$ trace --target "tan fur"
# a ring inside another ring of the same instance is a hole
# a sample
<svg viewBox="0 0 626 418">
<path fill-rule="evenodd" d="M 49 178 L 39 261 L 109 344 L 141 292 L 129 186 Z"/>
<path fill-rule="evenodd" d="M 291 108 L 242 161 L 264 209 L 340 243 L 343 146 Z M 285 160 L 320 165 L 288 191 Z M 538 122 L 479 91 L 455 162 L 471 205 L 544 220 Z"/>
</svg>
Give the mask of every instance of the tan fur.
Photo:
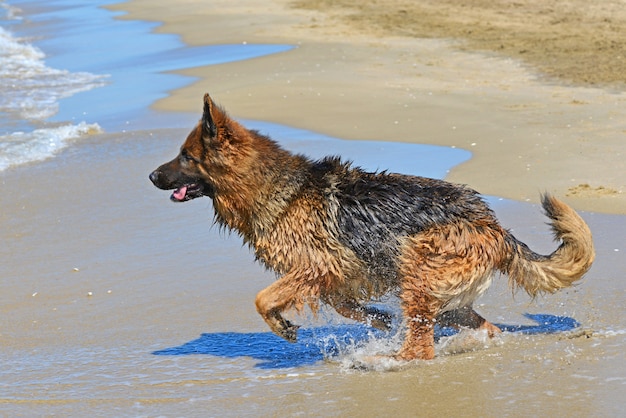
<svg viewBox="0 0 626 418">
<path fill-rule="evenodd" d="M 588 226 L 576 212 L 564 203 L 554 197 L 547 195 L 543 197 L 543 205 L 547 214 L 552 220 L 551 224 L 556 240 L 562 243 L 546 260 L 530 261 L 523 256 L 523 250 L 519 245 L 512 249 L 512 258 L 506 270 L 512 283 L 525 289 L 530 296 L 534 297 L 542 293 L 553 293 L 563 288 L 570 286 L 587 272 L 596 257 L 591 232 Z"/>
<path fill-rule="evenodd" d="M 254 250 L 258 260 L 282 276 L 256 296 L 256 309 L 274 333 L 295 342 L 298 328 L 282 317 L 282 312 L 292 308 L 299 310 L 308 305 L 315 312 L 321 302 L 332 306 L 342 315 L 385 330 L 390 324 L 390 316 L 364 304 L 394 289 L 400 290 L 403 313 L 407 326 L 407 335 L 397 358 L 405 360 L 434 358 L 434 324 L 485 329 L 492 336 L 501 331 L 473 310 L 472 304 L 488 287 L 496 270 L 507 273 L 512 283 L 523 288 L 533 297 L 544 292 L 554 292 L 580 279 L 593 263 L 594 251 L 591 233 L 583 220 L 568 206 L 553 197 L 544 196 L 543 205 L 561 246 L 549 256 L 538 255 L 500 226 L 494 215 L 473 190 L 439 180 L 385 173 L 367 173 L 331 159 L 315 162 L 284 150 L 269 138 L 249 130 L 230 118 L 205 95 L 203 118 L 188 136 L 178 157 L 155 170 L 149 177 L 158 188 L 174 190 L 172 200 L 183 201 L 204 195 L 211 197 L 218 223 L 237 232 Z"/>
</svg>

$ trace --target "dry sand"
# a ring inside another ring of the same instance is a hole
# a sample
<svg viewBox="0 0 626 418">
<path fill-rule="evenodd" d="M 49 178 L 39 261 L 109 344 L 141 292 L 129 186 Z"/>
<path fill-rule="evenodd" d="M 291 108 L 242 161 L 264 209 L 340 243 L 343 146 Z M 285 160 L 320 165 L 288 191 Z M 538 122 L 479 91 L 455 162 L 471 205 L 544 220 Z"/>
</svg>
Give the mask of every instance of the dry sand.
<svg viewBox="0 0 626 418">
<path fill-rule="evenodd" d="M 186 70 L 182 73 L 198 77 L 198 81 L 156 103 L 156 108 L 166 110 L 200 111 L 202 93 L 207 90 L 237 118 L 265 120 L 308 129 L 346 139 L 370 139 L 415 142 L 453 146 L 472 150 L 474 158 L 450 172 L 448 180 L 468 184 L 482 193 L 536 202 L 540 192 L 547 191 L 560 195 L 577 209 L 626 214 L 624 151 L 626 147 L 626 95 L 622 93 L 624 27 L 626 12 L 616 0 L 596 7 L 580 1 L 553 2 L 543 7 L 527 0 L 468 3 L 455 0 L 441 2 L 388 0 L 370 3 L 351 1 L 224 1 L 200 2 L 186 0 L 173 3 L 135 0 L 113 7 L 129 11 L 128 18 L 165 22 L 158 30 L 178 34 L 190 45 L 230 43 L 284 43 L 298 46 L 289 52 L 252 60 Z"/>
</svg>

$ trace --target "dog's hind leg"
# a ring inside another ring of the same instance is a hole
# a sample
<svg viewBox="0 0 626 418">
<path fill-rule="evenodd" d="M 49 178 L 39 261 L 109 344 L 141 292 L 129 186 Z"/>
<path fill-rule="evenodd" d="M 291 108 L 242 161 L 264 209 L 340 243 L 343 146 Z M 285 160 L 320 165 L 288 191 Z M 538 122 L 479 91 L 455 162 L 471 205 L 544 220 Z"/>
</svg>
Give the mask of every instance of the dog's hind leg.
<svg viewBox="0 0 626 418">
<path fill-rule="evenodd" d="M 458 329 L 462 327 L 485 330 L 486 330 L 490 338 L 496 335 L 501 333 L 501 330 L 495 325 L 488 321 L 476 312 L 474 310 L 471 305 L 442 313 L 437 318 L 437 323 L 443 327 L 452 327 Z"/>
<path fill-rule="evenodd" d="M 485 329 L 490 338 L 501 332 L 499 328 L 486 320 L 472 309 L 472 305 L 462 307 L 441 313 L 453 292 L 449 288 L 460 288 L 459 284 L 466 275 L 461 265 L 467 262 L 457 258 L 458 264 L 449 257 L 441 257 L 432 255 L 421 263 L 416 263 L 411 270 L 415 274 L 405 274 L 402 285 L 403 289 L 401 296 L 403 304 L 404 315 L 407 321 L 407 333 L 403 347 L 397 357 L 405 360 L 420 359 L 432 359 L 434 355 L 434 328 L 436 323 L 442 326 L 451 326 L 457 329 L 464 327 L 475 329 Z M 469 284 L 462 295 L 472 299 L 476 297 Z M 466 280 L 470 285 L 473 280 Z"/>
<path fill-rule="evenodd" d="M 436 320 L 445 302 L 433 290 L 451 274 L 450 267 L 446 262 L 446 258 L 433 251 L 432 239 L 425 234 L 406 241 L 402 255 L 399 260 L 399 269 L 401 289 L 400 294 L 404 318 L 407 329 L 403 345 L 400 351 L 395 357 L 400 360 L 412 360 L 419 359 L 426 360 L 434 358 L 435 352 L 434 331 Z"/>
<path fill-rule="evenodd" d="M 467 224 L 452 224 L 420 233 L 405 241 L 399 261 L 399 270 L 401 281 L 403 310 L 407 324 L 407 336 L 398 357 L 405 360 L 420 359 L 430 359 L 434 357 L 434 327 L 438 317 L 461 326 L 465 325 L 475 328 L 485 328 L 491 333 L 497 333 L 495 326 L 486 321 L 471 308 L 473 301 L 485 291 L 491 282 L 492 272 L 498 264 L 497 254 L 498 240 Z M 454 313 L 440 315 L 447 305 L 452 307 Z"/>
<path fill-rule="evenodd" d="M 410 360 L 419 359 L 426 360 L 434 358 L 435 354 L 434 345 L 434 331 L 435 319 L 441 305 L 439 301 L 430 295 L 425 287 L 418 281 L 410 281 L 403 284 L 403 290 L 401 294 L 403 313 L 407 323 L 407 329 L 405 339 L 402 347 L 400 351 L 395 357 L 401 360 Z"/>
<path fill-rule="evenodd" d="M 392 316 L 388 313 L 373 307 L 364 306 L 353 300 L 340 298 L 340 299 L 332 298 L 329 303 L 339 314 L 347 318 L 365 323 L 383 331 L 387 331 L 391 328 Z"/>
</svg>

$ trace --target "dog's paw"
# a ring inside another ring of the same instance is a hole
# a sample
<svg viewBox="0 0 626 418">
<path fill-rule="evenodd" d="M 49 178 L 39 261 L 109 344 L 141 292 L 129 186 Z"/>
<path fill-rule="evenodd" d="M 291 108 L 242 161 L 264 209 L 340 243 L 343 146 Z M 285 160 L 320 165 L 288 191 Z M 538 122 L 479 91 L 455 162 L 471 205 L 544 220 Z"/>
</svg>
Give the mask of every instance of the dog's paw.
<svg viewBox="0 0 626 418">
<path fill-rule="evenodd" d="M 297 332 L 300 326 L 294 324 L 287 320 L 283 320 L 281 324 L 281 328 L 277 334 L 289 342 L 293 343 L 297 342 Z"/>
<path fill-rule="evenodd" d="M 481 330 L 486 330 L 490 338 L 494 338 L 496 336 L 502 333 L 501 329 L 495 325 L 494 325 L 488 321 L 486 321 L 478 328 Z"/>
</svg>

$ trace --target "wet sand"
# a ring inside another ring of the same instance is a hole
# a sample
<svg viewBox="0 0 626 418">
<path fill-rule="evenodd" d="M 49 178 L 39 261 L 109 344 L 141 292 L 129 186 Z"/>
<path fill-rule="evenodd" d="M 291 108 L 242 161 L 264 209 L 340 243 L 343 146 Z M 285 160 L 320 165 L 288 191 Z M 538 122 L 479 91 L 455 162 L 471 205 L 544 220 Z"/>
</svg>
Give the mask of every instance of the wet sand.
<svg viewBox="0 0 626 418">
<path fill-rule="evenodd" d="M 547 84 L 516 61 L 459 51 L 454 42 L 368 35 L 321 13 L 289 8 L 287 2 L 210 2 L 179 1 L 176 9 L 169 3 L 136 1 L 115 6 L 133 11 L 130 17 L 167 21 L 159 30 L 180 33 L 188 44 L 272 41 L 298 45 L 297 49 L 264 58 L 183 71 L 202 78 L 155 104 L 156 109 L 200 112 L 202 94 L 206 89 L 236 117 L 278 122 L 347 139 L 389 140 L 451 145 L 473 151 L 473 157 L 450 172 L 446 178 L 466 183 L 486 194 L 514 198 L 518 201 L 489 198 L 503 224 L 534 249 L 545 254 L 555 249 L 544 219 L 534 201 L 541 190 L 564 196 L 579 210 L 594 232 L 598 259 L 584 280 L 575 288 L 532 301 L 520 293 L 513 297 L 503 276 L 477 304 L 478 310 L 493 322 L 511 327 L 534 324 L 523 313 L 541 314 L 550 320 L 531 335 L 510 331 L 492 342 L 472 333 L 440 338 L 437 359 L 397 370 L 379 365 L 358 369 L 367 356 L 397 348 L 399 334 L 379 335 L 325 312 L 320 318 L 292 318 L 303 326 L 300 344 L 291 345 L 270 334 L 254 308 L 254 295 L 275 279 L 258 265 L 238 237 L 213 228 L 211 202 L 201 199 L 178 205 L 169 202 L 167 193 L 153 188 L 146 177 L 153 168 L 174 156 L 188 129 L 154 129 L 93 135 L 47 162 L 2 172 L 0 203 L 0 275 L 4 287 L 0 297 L 0 362 L 0 412 L 7 415 L 118 416 L 369 416 L 398 415 L 540 416 L 547 411 L 560 416 L 621 416 L 624 408 L 626 324 L 623 314 L 626 228 L 621 157 L 623 134 L 622 96 L 605 89 Z M 578 328 L 552 334 L 551 318 L 578 321 Z M 276 137 L 286 134 L 282 128 L 266 126 L 262 130 Z M 395 167 L 381 151 L 382 168 Z M 344 153 L 357 155 L 361 142 Z M 396 160 L 411 161 L 410 153 Z"/>
<path fill-rule="evenodd" d="M 258 266 L 238 238 L 211 227 L 211 203 L 202 199 L 184 204 L 169 203 L 167 194 L 150 186 L 146 175 L 157 163 L 169 159 L 186 130 L 160 130 L 93 136 L 49 161 L 30 167 L 30 176 L 17 169 L 4 172 L 1 222 L 3 291 L 0 297 L 1 336 L 0 409 L 12 416 L 52 415 L 73 416 L 291 416 L 304 413 L 311 416 L 452 415 L 510 416 L 541 415 L 548 408 L 563 416 L 619 416 L 623 410 L 625 329 L 623 276 L 625 272 L 623 238 L 626 228 L 622 215 L 582 213 L 597 237 L 598 260 L 582 283 L 575 288 L 531 302 L 521 293 L 513 298 L 504 277 L 498 279 L 476 307 L 495 323 L 511 327 L 534 324 L 522 315 L 528 312 L 580 323 L 578 328 L 553 334 L 552 326 L 540 326 L 536 334 L 509 332 L 492 342 L 472 332 L 439 340 L 437 360 L 414 364 L 399 370 L 367 362 L 367 356 L 398 348 L 399 327 L 390 334 L 374 334 L 326 312 L 317 320 L 309 316 L 291 318 L 303 326 L 298 344 L 289 344 L 271 334 L 254 309 L 254 295 L 275 277 Z M 537 205 L 490 199 L 504 225 L 539 252 L 550 252 L 554 246 Z M 264 128 L 269 133 L 280 138 L 282 130 Z M 398 309 L 391 300 L 386 309 Z M 293 151 L 305 151 L 299 143 Z"/>
</svg>

